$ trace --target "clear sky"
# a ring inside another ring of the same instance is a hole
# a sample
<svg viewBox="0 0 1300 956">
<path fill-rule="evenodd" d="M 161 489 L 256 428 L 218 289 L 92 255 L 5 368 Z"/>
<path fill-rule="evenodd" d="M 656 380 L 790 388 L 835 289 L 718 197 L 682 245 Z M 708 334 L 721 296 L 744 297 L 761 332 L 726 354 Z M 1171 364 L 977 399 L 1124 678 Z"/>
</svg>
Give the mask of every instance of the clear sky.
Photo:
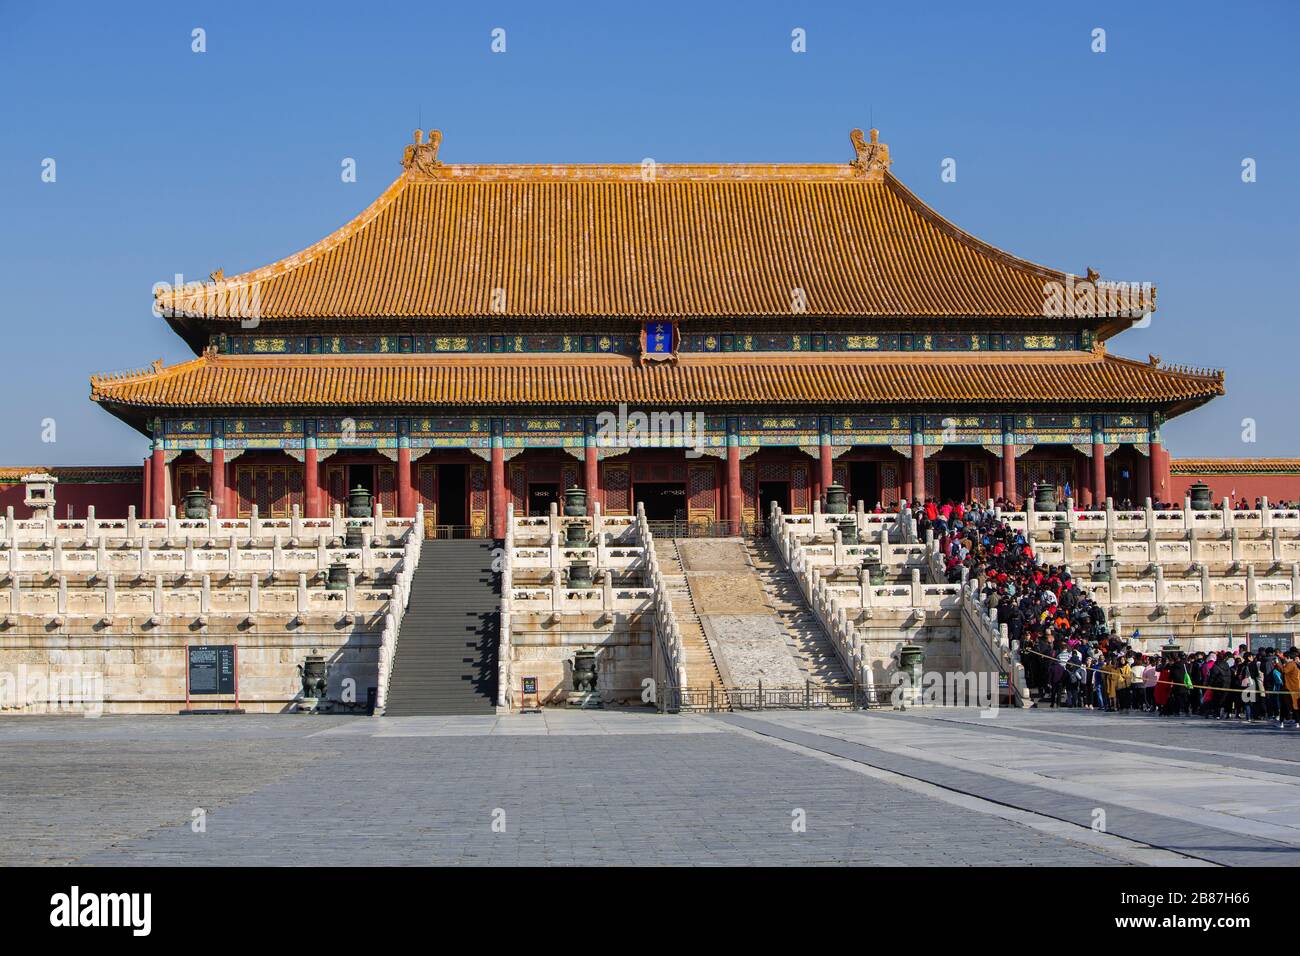
<svg viewBox="0 0 1300 956">
<path fill-rule="evenodd" d="M 892 151 L 894 173 L 948 219 L 1001 248 L 1054 268 L 1159 284 L 1159 309 L 1148 328 L 1130 330 L 1109 344 L 1120 355 L 1226 368 L 1228 395 L 1166 427 L 1165 438 L 1174 456 L 1300 455 L 1300 422 L 1294 399 L 1300 356 L 1295 284 L 1300 246 L 1300 127 L 1297 122 L 1300 4 L 1293 2 L 768 3 L 549 4 L 326 2 L 42 3 L 0 1 L 0 306 L 4 330 L 0 464 L 136 463 L 146 454 L 146 440 L 88 402 L 88 374 L 193 356 L 150 308 L 153 283 L 256 268 L 309 245 L 358 213 L 395 177 L 403 146 L 417 125 L 444 130 L 441 158 L 449 162 L 850 161 L 849 129 L 875 124 Z M 345 158 L 356 160 L 357 182 L 341 181 Z M 941 182 L 941 165 L 956 160 L 956 182 Z M 795 29 L 806 31 L 806 53 L 791 50 Z M 1256 182 L 1241 181 L 1245 158 L 1255 160 Z M 192 52 L 194 29 L 205 30 L 206 52 Z M 505 53 L 491 51 L 495 28 L 505 30 Z M 1243 419 L 1254 419 L 1256 442 L 1243 442 Z M 1105 30 L 1105 52 L 1092 52 L 1096 28 Z M 41 180 L 46 159 L 54 159 L 55 182 Z"/>
</svg>

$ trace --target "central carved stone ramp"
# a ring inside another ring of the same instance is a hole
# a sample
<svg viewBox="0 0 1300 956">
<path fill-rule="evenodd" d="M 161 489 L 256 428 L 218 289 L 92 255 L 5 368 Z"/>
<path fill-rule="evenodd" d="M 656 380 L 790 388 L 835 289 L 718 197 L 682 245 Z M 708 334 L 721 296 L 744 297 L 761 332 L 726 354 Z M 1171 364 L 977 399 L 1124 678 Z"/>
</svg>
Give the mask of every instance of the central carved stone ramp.
<svg viewBox="0 0 1300 956">
<path fill-rule="evenodd" d="M 495 713 L 500 576 L 492 569 L 494 542 L 490 540 L 430 540 L 423 543 L 421 560 L 413 575 L 410 598 L 400 628 L 389 687 L 385 716 L 464 715 L 489 715 Z"/>
<path fill-rule="evenodd" d="M 687 688 L 693 690 L 707 690 L 711 685 L 721 690 L 723 682 L 713 654 L 694 606 L 682 567 L 676 539 L 655 539 L 655 550 L 681 634 L 687 674 Z M 725 696 L 719 700 L 719 707 L 725 706 Z"/>
<path fill-rule="evenodd" d="M 676 542 L 693 605 L 709 645 L 713 651 L 723 683 L 729 687 L 756 688 L 761 680 L 765 688 L 802 687 L 806 679 L 792 650 L 782 620 L 768 599 L 762 581 L 742 538 L 718 538 L 714 539 L 681 539 Z"/>
<path fill-rule="evenodd" d="M 747 541 L 748 554 L 762 584 L 767 600 L 782 623 L 788 646 L 805 678 L 815 683 L 834 685 L 850 684 L 851 680 L 834 645 L 805 599 L 796 578 L 785 566 L 774 544 L 767 537 Z"/>
</svg>

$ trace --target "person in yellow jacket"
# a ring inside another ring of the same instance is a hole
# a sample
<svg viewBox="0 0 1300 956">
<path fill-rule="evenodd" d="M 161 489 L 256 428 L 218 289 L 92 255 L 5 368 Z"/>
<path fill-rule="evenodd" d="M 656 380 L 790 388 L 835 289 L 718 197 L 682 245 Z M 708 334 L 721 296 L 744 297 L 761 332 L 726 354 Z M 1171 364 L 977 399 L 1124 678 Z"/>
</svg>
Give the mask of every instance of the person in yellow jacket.
<svg viewBox="0 0 1300 956">
<path fill-rule="evenodd" d="M 1103 667 L 1101 674 L 1103 682 L 1103 688 L 1108 710 L 1113 711 L 1117 710 L 1117 690 L 1121 686 L 1122 670 L 1112 657 Z"/>
<path fill-rule="evenodd" d="M 1294 647 L 1286 655 L 1285 663 L 1280 668 L 1282 676 L 1284 689 L 1288 692 L 1291 714 L 1293 718 L 1293 726 L 1300 727 L 1300 662 L 1296 659 L 1300 658 L 1300 650 Z"/>
<path fill-rule="evenodd" d="M 1130 689 L 1132 684 L 1133 674 L 1131 665 L 1126 658 L 1120 658 L 1117 662 L 1118 672 L 1117 689 L 1116 694 L 1120 710 L 1128 711 L 1132 706 Z"/>
</svg>

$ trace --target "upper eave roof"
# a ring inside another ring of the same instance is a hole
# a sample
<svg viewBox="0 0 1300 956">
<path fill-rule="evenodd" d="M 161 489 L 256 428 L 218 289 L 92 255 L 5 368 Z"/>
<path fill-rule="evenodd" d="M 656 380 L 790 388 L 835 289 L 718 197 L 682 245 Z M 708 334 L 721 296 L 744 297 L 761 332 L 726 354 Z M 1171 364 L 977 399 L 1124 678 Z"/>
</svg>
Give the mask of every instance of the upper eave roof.
<svg viewBox="0 0 1300 956">
<path fill-rule="evenodd" d="M 808 315 L 859 317 L 913 316 L 1022 318 L 1044 316 L 1049 282 L 1066 287 L 1086 280 L 1020 259 L 975 238 L 938 215 L 889 173 L 888 148 L 853 131 L 857 160 L 847 164 L 511 165 L 443 164 L 437 160 L 437 139 L 408 146 L 403 172 L 368 209 L 334 233 L 295 255 L 241 275 L 156 293 L 159 312 L 175 321 L 306 320 L 335 318 L 576 317 L 618 316 L 655 318 Z M 1108 335 L 1154 307 L 1155 288 L 1147 286 L 1084 315 Z"/>
</svg>

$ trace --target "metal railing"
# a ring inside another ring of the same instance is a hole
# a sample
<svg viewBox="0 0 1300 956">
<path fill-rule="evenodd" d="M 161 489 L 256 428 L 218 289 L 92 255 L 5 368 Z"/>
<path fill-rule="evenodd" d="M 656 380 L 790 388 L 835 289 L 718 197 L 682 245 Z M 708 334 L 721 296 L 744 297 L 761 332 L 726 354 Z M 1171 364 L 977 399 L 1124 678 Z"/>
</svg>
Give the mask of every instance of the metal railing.
<svg viewBox="0 0 1300 956">
<path fill-rule="evenodd" d="M 730 523 L 726 521 L 691 521 L 683 519 L 672 519 L 646 520 L 654 536 L 667 539 L 676 538 L 720 538 L 737 536 Z M 740 532 L 741 537 L 766 537 L 766 522 L 760 520 L 743 520 Z"/>
<path fill-rule="evenodd" d="M 686 688 L 670 686 L 658 701 L 662 712 L 705 712 L 783 710 L 859 710 L 891 705 L 896 684 L 820 684 L 809 681 L 801 686 L 764 686 L 760 680 L 756 687 L 728 687 L 712 684 L 707 687 Z"/>
<path fill-rule="evenodd" d="M 485 539 L 490 537 L 490 526 L 476 527 L 468 525 L 438 524 L 425 527 L 425 540 L 477 539 Z"/>
</svg>

